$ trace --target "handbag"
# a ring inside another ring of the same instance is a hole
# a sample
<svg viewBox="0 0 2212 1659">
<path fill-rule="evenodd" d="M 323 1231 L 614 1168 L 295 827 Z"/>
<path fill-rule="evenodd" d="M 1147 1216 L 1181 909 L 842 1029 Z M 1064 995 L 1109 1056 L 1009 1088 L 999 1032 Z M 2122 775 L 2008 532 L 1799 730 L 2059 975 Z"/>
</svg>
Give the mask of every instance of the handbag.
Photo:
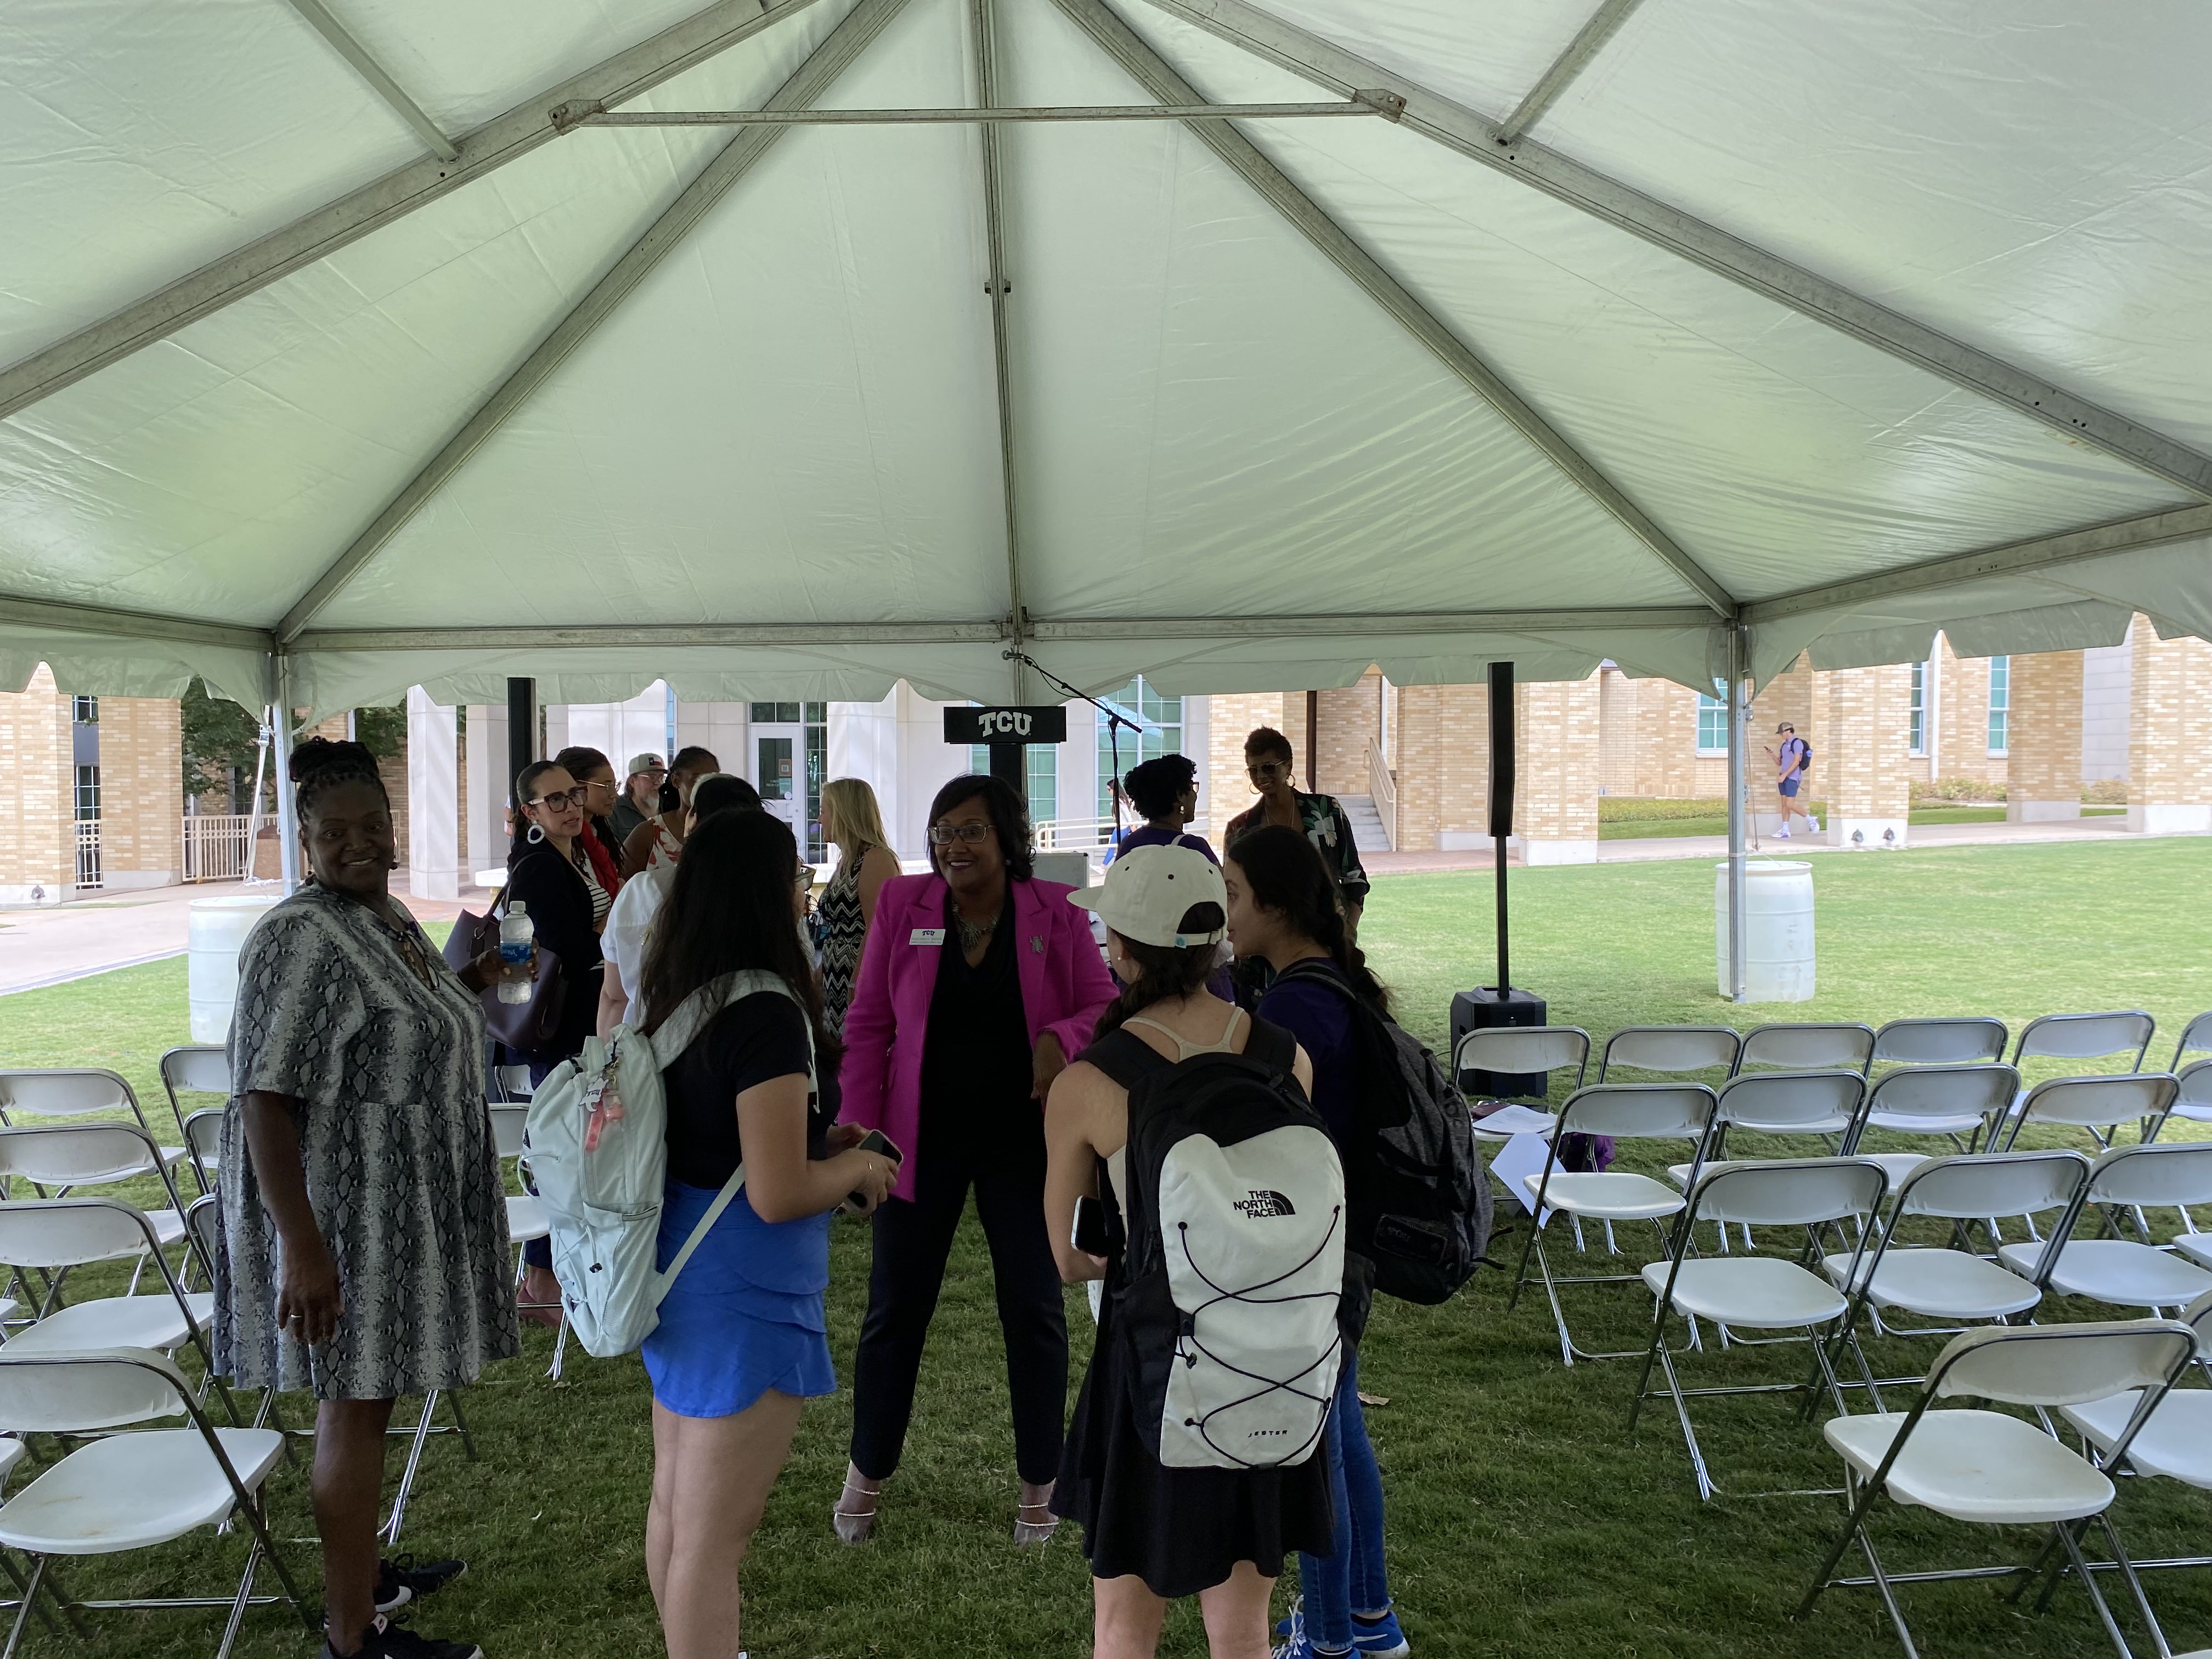
<svg viewBox="0 0 2212 1659">
<path fill-rule="evenodd" d="M 565 983 L 560 958 L 533 943 L 533 957 L 538 970 L 526 1000 L 520 1003 L 501 1000 L 497 981 L 478 993 L 489 1036 L 518 1054 L 541 1053 L 551 1047 L 556 1036 L 565 1003 Z M 444 958 L 457 972 L 487 951 L 496 948 L 507 890 L 501 888 L 482 916 L 464 909 L 457 919 L 443 949 Z"/>
</svg>

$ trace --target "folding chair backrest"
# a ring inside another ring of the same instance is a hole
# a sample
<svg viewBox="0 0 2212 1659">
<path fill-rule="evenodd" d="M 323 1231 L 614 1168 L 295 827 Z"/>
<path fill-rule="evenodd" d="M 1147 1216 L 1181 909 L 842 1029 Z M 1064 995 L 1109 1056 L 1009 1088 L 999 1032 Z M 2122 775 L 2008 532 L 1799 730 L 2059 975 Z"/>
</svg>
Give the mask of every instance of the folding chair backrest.
<svg viewBox="0 0 2212 1659">
<path fill-rule="evenodd" d="M 1940 1121 L 1968 1115 L 1990 1119 L 2008 1109 L 2019 1095 L 2021 1081 L 2016 1068 L 2000 1063 L 1949 1066 L 1910 1066 L 1887 1073 L 1873 1085 L 1867 1107 L 1869 1115 L 1878 1112 Z"/>
<path fill-rule="evenodd" d="M 502 1158 L 519 1157 L 526 1149 L 524 1136 L 526 1125 L 528 1108 L 522 1106 L 492 1105 L 489 1110 L 497 1155 Z"/>
<path fill-rule="evenodd" d="M 526 1103 L 533 1093 L 527 1064 L 506 1064 L 491 1067 L 488 1074 L 488 1086 L 492 1098 L 500 1101 Z"/>
<path fill-rule="evenodd" d="M 160 1172 L 159 1152 L 150 1138 L 137 1127 L 120 1123 L 0 1127 L 0 1177 L 19 1177 L 42 1186 L 62 1187 L 118 1181 Z"/>
<path fill-rule="evenodd" d="M 2023 1030 L 2014 1047 L 2014 1064 L 2030 1057 L 2085 1060 L 2125 1053 L 2132 1056 L 2128 1070 L 2139 1069 L 2156 1025 L 2151 1015 L 2138 1010 L 2100 1013 L 2046 1015 L 2031 1021 Z"/>
<path fill-rule="evenodd" d="M 20 1114 L 52 1117 L 75 1117 L 125 1113 L 143 1125 L 144 1119 L 128 1082 L 113 1072 L 94 1069 L 28 1069 L 0 1071 L 0 1109 L 13 1117 Z"/>
<path fill-rule="evenodd" d="M 2185 1056 L 2191 1053 L 2212 1049 L 2212 1011 L 2196 1016 L 2185 1028 L 2179 1040 L 2170 1070 L 2180 1072 Z"/>
<path fill-rule="evenodd" d="M 1714 1091 L 1705 1085 L 1677 1084 L 1601 1084 L 1577 1090 L 1561 1107 L 1554 1138 L 1567 1133 L 1580 1133 L 1622 1139 L 1703 1139 L 1711 1124 L 1716 1103 Z"/>
<path fill-rule="evenodd" d="M 1792 1023 L 1760 1025 L 1744 1036 L 1738 1068 L 1740 1072 L 1759 1067 L 1800 1071 L 1840 1068 L 1863 1072 L 1872 1059 L 1875 1034 L 1871 1027 L 1857 1023 Z"/>
<path fill-rule="evenodd" d="M 2163 1389 L 2187 1365 L 2196 1349 L 2196 1334 L 2188 1325 L 2166 1319 L 2042 1326 L 1978 1328 L 1956 1337 L 1942 1351 L 1929 1376 L 1929 1388 L 1940 1397 L 1966 1395 L 2025 1407 L 2054 1407 L 2104 1399 L 2132 1388 Z"/>
<path fill-rule="evenodd" d="M 1714 1069 L 1732 1072 L 1741 1051 L 1741 1039 L 1734 1030 L 1723 1025 L 1627 1026 L 1616 1030 L 1607 1041 L 1601 1061 L 1600 1082 L 1606 1081 L 1612 1067 L 1626 1066 L 1645 1071 L 1680 1073 Z"/>
<path fill-rule="evenodd" d="M 192 1113 L 185 1121 L 184 1127 L 186 1145 L 191 1153 L 204 1165 L 211 1166 L 219 1157 L 224 1109 L 210 1108 Z"/>
<path fill-rule="evenodd" d="M 2145 1206 L 2185 1206 L 2212 1203 L 2212 1141 L 2156 1143 L 2112 1148 L 2096 1159 L 2090 1179 L 2087 1200 L 2091 1203 Z"/>
<path fill-rule="evenodd" d="M 221 1046 L 193 1045 L 171 1048 L 162 1054 L 160 1066 L 164 1082 L 173 1093 L 200 1092 L 228 1095 L 231 1091 L 229 1062 L 227 1049 Z"/>
<path fill-rule="evenodd" d="M 1881 1166 L 1867 1160 L 1841 1158 L 1732 1164 L 1709 1170 L 1699 1179 L 1691 1195 L 1689 1219 L 1758 1225 L 1810 1225 L 1877 1212 L 1887 1191 L 1887 1177 Z"/>
<path fill-rule="evenodd" d="M 1470 1031 L 1462 1038 L 1455 1056 L 1455 1075 L 1474 1069 L 1504 1074 L 1526 1074 L 1570 1067 L 1575 1071 L 1574 1086 L 1580 1086 L 1590 1049 L 1589 1034 L 1579 1027 L 1488 1027 Z"/>
<path fill-rule="evenodd" d="M 1899 1190 L 1897 1213 L 1958 1219 L 2033 1214 L 2069 1208 L 2078 1197 L 2092 1170 L 2090 1160 L 2082 1153 L 2067 1149 L 1996 1154 L 1964 1155 L 1931 1159 L 1908 1176 Z"/>
<path fill-rule="evenodd" d="M 149 1223 L 141 1212 L 115 1200 L 94 1197 L 73 1197 L 63 1199 L 13 1200 L 0 1204 L 0 1261 L 20 1268 L 58 1269 L 132 1255 L 142 1250 L 158 1250 L 158 1243 Z"/>
<path fill-rule="evenodd" d="M 1797 1073 L 1765 1073 L 1737 1076 L 1719 1091 L 1717 1112 L 1720 1122 L 1752 1132 L 1780 1134 L 1843 1133 L 1855 1119 L 1865 1089 L 1865 1080 L 1856 1071 L 1829 1070 Z"/>
<path fill-rule="evenodd" d="M 60 1433 L 90 1432 L 184 1414 L 189 1384 L 172 1363 L 149 1349 L 121 1349 L 80 1353 L 17 1353 L 10 1347 L 0 1346 L 0 1419 L 19 1431 Z"/>
<path fill-rule="evenodd" d="M 2003 1021 L 1986 1017 L 1960 1018 L 1911 1018 L 1888 1022 L 1876 1032 L 1873 1058 L 1875 1062 L 1918 1066 L 1962 1065 L 2002 1061 L 2010 1036 Z"/>
<path fill-rule="evenodd" d="M 2081 1127 L 2104 1127 L 2163 1116 L 2173 1102 L 2178 1084 L 2169 1073 L 2129 1073 L 2124 1074 L 2048 1079 L 2028 1091 L 2022 1109 L 2023 1122 L 2038 1121 Z"/>
<path fill-rule="evenodd" d="M 2212 1109 L 2212 1057 L 2192 1062 L 2179 1073 L 2177 1079 L 2176 1104 Z"/>
<path fill-rule="evenodd" d="M 193 1201 L 185 1212 L 185 1221 L 186 1231 L 204 1261 L 211 1264 L 216 1260 L 222 1230 L 221 1201 L 219 1194 L 210 1193 Z"/>
</svg>

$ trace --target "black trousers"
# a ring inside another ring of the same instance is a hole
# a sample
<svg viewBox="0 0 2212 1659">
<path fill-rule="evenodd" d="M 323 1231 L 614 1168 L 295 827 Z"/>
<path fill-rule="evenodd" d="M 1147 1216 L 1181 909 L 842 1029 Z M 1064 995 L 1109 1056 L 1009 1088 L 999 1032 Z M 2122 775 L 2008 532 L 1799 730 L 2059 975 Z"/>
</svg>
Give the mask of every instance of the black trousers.
<svg viewBox="0 0 2212 1659">
<path fill-rule="evenodd" d="M 881 1481 L 896 1470 L 911 1415 L 920 1364 L 953 1241 L 971 1184 L 991 1255 L 999 1315 L 1004 1339 L 1019 1478 L 1038 1485 L 1055 1480 L 1060 1462 L 1070 1358 L 1062 1289 L 1043 1218 L 1042 1144 L 1037 1159 L 976 1167 L 948 1150 L 933 1149 L 919 1167 L 915 1200 L 889 1200 L 876 1211 L 869 1304 L 860 1334 L 854 1374 L 854 1428 L 850 1457 L 863 1478 Z"/>
</svg>

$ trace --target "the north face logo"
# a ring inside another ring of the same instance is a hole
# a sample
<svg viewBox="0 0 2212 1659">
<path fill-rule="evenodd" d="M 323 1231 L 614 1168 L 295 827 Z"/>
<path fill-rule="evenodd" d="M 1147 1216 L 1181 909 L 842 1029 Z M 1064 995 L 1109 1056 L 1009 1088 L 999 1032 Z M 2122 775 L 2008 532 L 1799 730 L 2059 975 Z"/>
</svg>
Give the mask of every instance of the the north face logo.
<svg viewBox="0 0 2212 1659">
<path fill-rule="evenodd" d="M 1288 1198 L 1279 1192 L 1262 1189 L 1251 1189 L 1246 1198 L 1233 1201 L 1232 1206 L 1249 1218 L 1259 1218 L 1295 1216 L 1295 1207 Z"/>
</svg>

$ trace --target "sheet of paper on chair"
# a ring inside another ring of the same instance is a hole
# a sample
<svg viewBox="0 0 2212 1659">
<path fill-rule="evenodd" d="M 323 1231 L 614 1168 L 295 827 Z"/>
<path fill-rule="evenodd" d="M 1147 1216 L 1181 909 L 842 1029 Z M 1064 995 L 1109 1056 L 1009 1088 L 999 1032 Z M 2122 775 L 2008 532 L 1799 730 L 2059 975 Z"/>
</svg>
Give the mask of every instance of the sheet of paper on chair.
<svg viewBox="0 0 2212 1659">
<path fill-rule="evenodd" d="M 1509 1103 L 1476 1120 L 1475 1127 L 1486 1134 L 1514 1136 L 1546 1134 L 1552 1129 L 1556 1121 L 1553 1115 L 1522 1105 Z"/>
<path fill-rule="evenodd" d="M 1490 1172 L 1504 1184 L 1526 1212 L 1534 1209 L 1533 1194 L 1523 1183 L 1522 1176 L 1540 1176 L 1550 1151 L 1545 1138 L 1532 1134 L 1516 1134 L 1498 1149 L 1489 1160 Z M 1537 1224 L 1540 1226 L 1547 1223 L 1552 1212 L 1548 1208 Z"/>
</svg>

